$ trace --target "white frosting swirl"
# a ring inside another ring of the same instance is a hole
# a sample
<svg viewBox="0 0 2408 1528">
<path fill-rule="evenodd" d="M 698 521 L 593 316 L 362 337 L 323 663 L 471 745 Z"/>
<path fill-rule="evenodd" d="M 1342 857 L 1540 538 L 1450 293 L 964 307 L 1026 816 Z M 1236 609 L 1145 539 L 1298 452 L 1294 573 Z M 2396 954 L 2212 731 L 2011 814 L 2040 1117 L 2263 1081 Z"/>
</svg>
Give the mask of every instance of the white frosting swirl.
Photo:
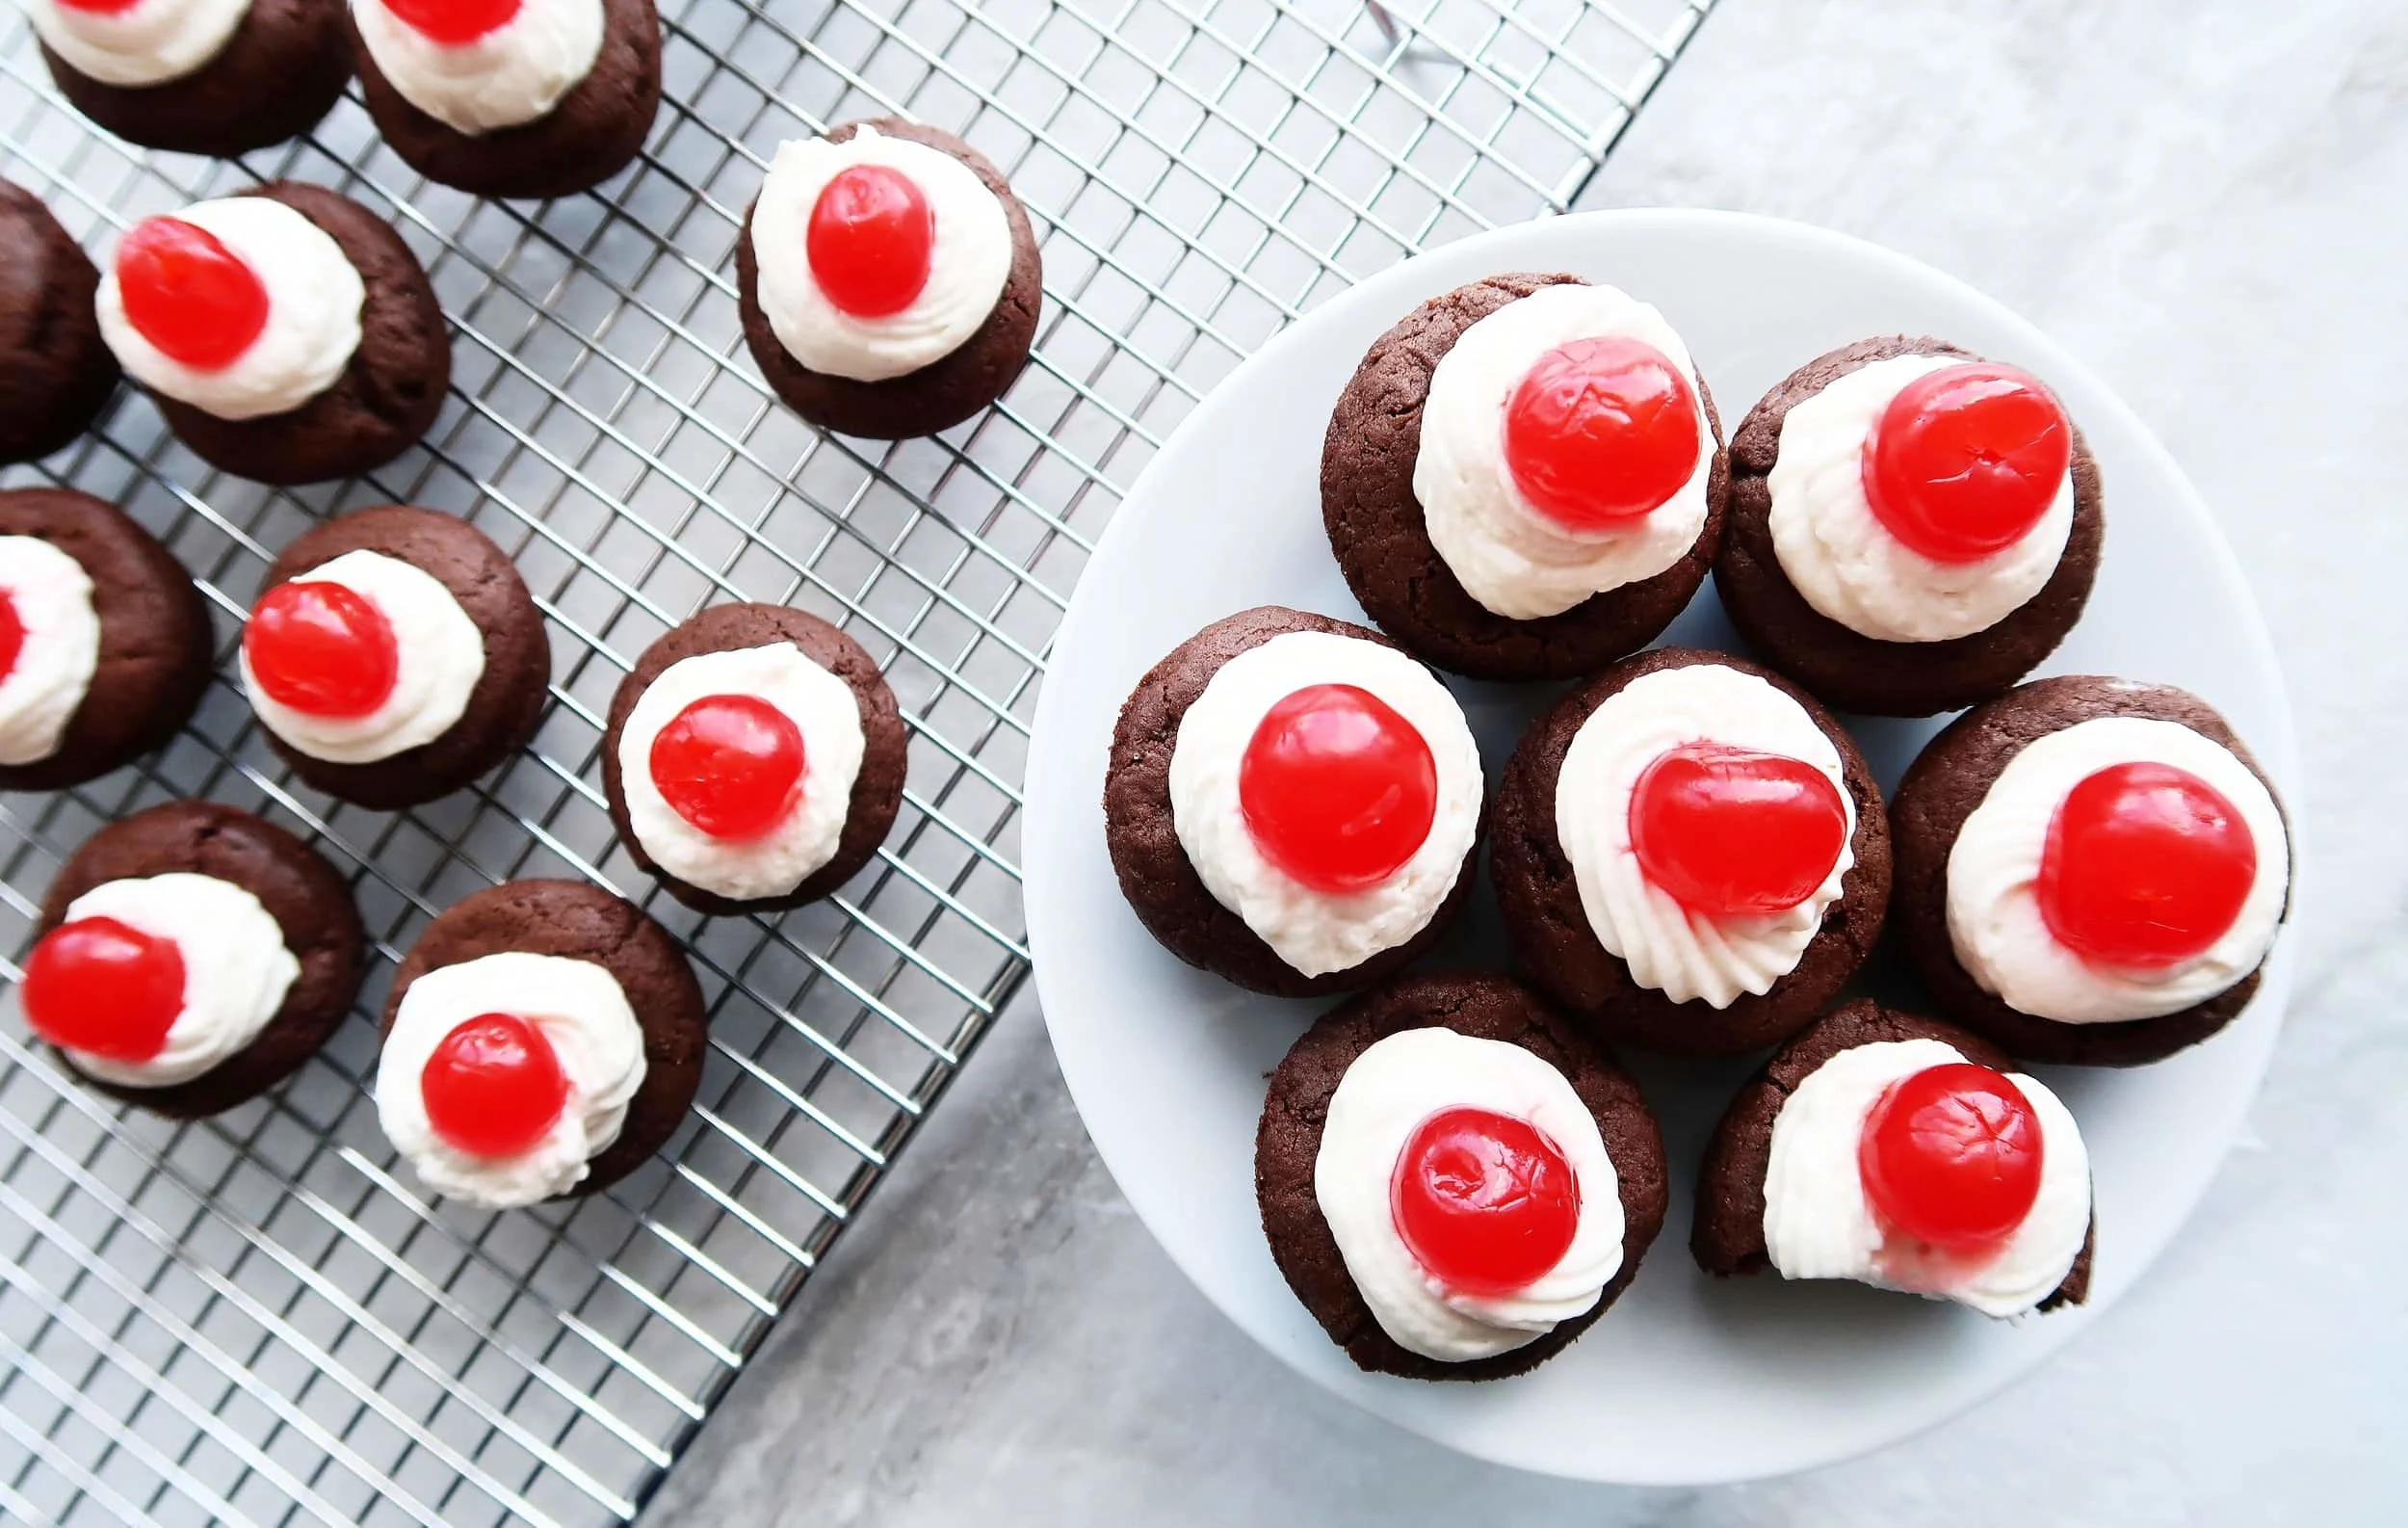
<svg viewBox="0 0 2408 1528">
<path fill-rule="evenodd" d="M 756 297 L 780 346 L 810 371 L 865 382 L 882 381 L 918 370 L 954 352 L 983 325 L 1004 292 L 1013 257 L 1012 232 L 1003 205 L 968 165 L 947 152 L 862 125 L 844 144 L 816 139 L 784 142 L 775 154 L 753 212 L 750 234 L 757 269 Z M 867 318 L 846 313 L 826 299 L 811 269 L 806 243 L 809 222 L 823 190 L 839 172 L 857 165 L 886 166 L 908 176 L 925 196 L 935 224 L 928 283 L 907 306 L 892 314 Z"/>
<path fill-rule="evenodd" d="M 293 582 L 337 584 L 367 599 L 390 623 L 399 652 L 393 690 L 374 711 L 355 717 L 317 716 L 278 702 L 259 687 L 246 651 L 237 660 L 246 691 L 262 724 L 282 740 L 311 757 L 346 764 L 372 763 L 435 740 L 458 723 L 485 668 L 484 643 L 481 629 L 441 582 L 416 566 L 381 552 L 355 548 L 299 575 Z"/>
<path fill-rule="evenodd" d="M 428 1186 L 448 1197 L 489 1209 L 522 1206 L 565 1194 L 588 1175 L 589 1160 L 616 1141 L 630 1102 L 647 1075 L 641 1028 L 617 979 L 598 962 L 506 950 L 436 969 L 417 978 L 405 992 L 381 1050 L 374 1093 L 381 1128 Z M 437 1046 L 460 1023 L 495 1012 L 514 1015 L 536 1025 L 552 1046 L 568 1085 L 562 1112 L 540 1142 L 514 1156 L 483 1157 L 455 1148 L 436 1133 L 427 1114 L 421 1076 Z"/>
<path fill-rule="evenodd" d="M 1889 1086 L 1923 1070 L 1965 1060 L 1955 1048 L 1934 1039 L 1871 1043 L 1843 1051 L 1809 1074 L 1783 1103 L 1773 1122 L 1765 1193 L 1765 1236 L 1771 1264 L 1787 1278 L 1845 1278 L 1958 1303 L 1995 1318 L 2029 1311 L 2063 1283 L 2087 1237 L 2091 1216 L 2090 1172 L 2085 1146 L 2071 1114 L 2044 1085 L 2026 1074 L 2008 1074 L 2036 1116 L 2043 1148 L 2038 1196 L 2024 1220 L 2002 1244 L 1981 1254 L 1953 1253 L 1912 1238 L 1887 1239 L 1868 1201 L 1858 1162 L 1865 1120 Z"/>
<path fill-rule="evenodd" d="M 645 689 L 631 711 L 618 742 L 618 763 L 630 824 L 637 841 L 665 873 L 710 892 L 741 901 L 782 896 L 830 861 L 837 852 L 866 745 L 858 697 L 851 685 L 786 641 L 758 646 L 699 654 L 671 664 Z M 750 696 L 768 702 L 793 723 L 801 735 L 805 769 L 798 800 L 767 833 L 745 841 L 714 837 L 688 822 L 665 800 L 651 773 L 649 755 L 657 734 L 690 704 L 710 695 Z"/>
<path fill-rule="evenodd" d="M 1966 821 L 1949 854 L 1946 914 L 1957 961 L 1980 987 L 2019 1011 L 2067 1024 L 2113 1022 L 2159 1016 L 2201 1003 L 2231 988 L 2258 966 L 2274 941 L 2287 899 L 2290 851 L 2281 812 L 2264 783 L 2228 750 L 2187 727 L 2153 718 L 2107 717 L 2085 721 L 2034 740 L 2012 757 Z M 2197 776 L 2233 804 L 2252 836 L 2257 857 L 2256 877 L 2232 926 L 2208 950 L 2193 958 L 2161 968 L 2115 968 L 2092 962 L 2055 940 L 2039 910 L 2035 889 L 2050 827 L 2066 795 L 2084 778 L 2110 766 L 2133 762 L 2166 764 Z"/>
<path fill-rule="evenodd" d="M 1289 632 L 1236 656 L 1218 670 L 1181 720 L 1168 775 L 1175 831 L 1205 886 L 1291 966 L 1308 977 L 1345 970 L 1412 938 L 1426 926 L 1453 890 L 1477 833 L 1484 785 L 1477 747 L 1457 701 L 1426 668 L 1398 649 L 1366 640 L 1323 632 Z M 1333 894 L 1306 886 L 1266 860 L 1246 825 L 1239 797 L 1239 776 L 1245 751 L 1269 708 L 1296 691 L 1316 684 L 1352 685 L 1373 694 L 1413 725 L 1432 752 L 1436 775 L 1436 810 L 1429 832 L 1414 855 L 1387 880 L 1358 891 Z"/>
<path fill-rule="evenodd" d="M 1703 530 L 1715 439 L 1704 412 L 1702 384 L 1681 338 L 1656 309 L 1609 285 L 1547 285 L 1470 325 L 1434 369 L 1425 408 L 1412 485 L 1431 541 L 1451 571 L 1479 605 L 1509 619 L 1535 619 L 1567 611 L 1592 595 L 1661 574 L 1687 555 Z M 1699 458 L 1690 477 L 1665 503 L 1627 525 L 1600 531 L 1576 531 L 1546 515 L 1523 495 L 1506 461 L 1504 435 L 1506 405 L 1529 371 L 1547 353 L 1575 339 L 1627 336 L 1664 354 L 1696 392 Z"/>
<path fill-rule="evenodd" d="M 405 100 L 460 133 L 475 136 L 530 122 L 548 115 L 592 69 L 607 33 L 604 0 L 523 0 L 510 21 L 459 45 L 436 41 L 399 18 L 382 0 L 352 0 L 353 14 L 362 42 L 380 72 Z"/>
<path fill-rule="evenodd" d="M 1852 867 L 1856 815 L 1838 749 L 1800 704 L 1761 677 L 1711 662 L 1644 673 L 1609 698 L 1583 723 L 1562 761 L 1555 801 L 1557 840 L 1573 868 L 1584 913 L 1603 947 L 1628 963 L 1633 980 L 1678 1002 L 1701 1000 L 1719 1011 L 1744 993 L 1762 994 L 1795 967 Z M 1712 743 L 1800 759 L 1823 773 L 1840 789 L 1848 835 L 1826 878 L 1801 904 L 1776 913 L 1714 917 L 1687 908 L 1646 877 L 1631 843 L 1630 803 L 1640 776 L 1665 751 L 1694 743 Z"/>
<path fill-rule="evenodd" d="M 86 695 L 96 668 L 101 634 L 91 577 L 72 556 L 40 537 L 0 535 L 0 588 L 13 607 L 24 636 L 14 663 L 0 679 L 0 765 L 27 765 L 52 756 Z"/>
<path fill-rule="evenodd" d="M 105 85 L 129 88 L 157 86 L 189 76 L 211 63 L 225 47 L 249 13 L 249 0 L 143 0 L 116 13 L 84 10 L 52 0 L 23 0 L 26 13 L 42 42 L 77 72 Z"/>
<path fill-rule="evenodd" d="M 1594 1119 L 1559 1071 L 1524 1047 L 1429 1027 L 1403 1031 L 1375 1041 L 1349 1066 L 1330 1100 L 1314 1170 L 1316 1199 L 1350 1276 L 1383 1331 L 1407 1351 L 1447 1363 L 1513 1352 L 1591 1308 L 1621 1267 L 1624 1220 L 1616 1173 Z M 1479 1108 L 1528 1120 L 1557 1147 L 1574 1172 L 1579 1213 L 1571 1244 L 1554 1267 L 1519 1291 L 1497 1297 L 1452 1291 L 1425 1271 L 1395 1226 L 1391 1187 L 1399 1159 L 1417 1128 L 1435 1113 L 1457 1107 Z"/>
<path fill-rule="evenodd" d="M 1871 639 L 1905 643 L 1944 641 L 1990 628 L 2033 597 L 2055 573 L 2070 534 L 2075 509 L 2070 469 L 2040 520 L 2016 542 L 1970 563 L 1941 563 L 1917 552 L 1894 537 L 1873 514 L 1863 485 L 1863 448 L 1892 400 L 1910 383 L 1931 373 L 1966 363 L 1962 356 L 1915 355 L 1880 359 L 1843 376 L 1788 411 L 1769 478 L 1768 528 L 1783 573 L 1815 611 Z"/>
<path fill-rule="evenodd" d="M 76 1067 L 104 1081 L 131 1087 L 166 1087 L 198 1078 L 250 1043 L 280 1009 L 301 966 L 285 943 L 282 928 L 249 889 L 197 873 L 173 873 L 104 883 L 70 902 L 64 922 L 105 916 L 174 944 L 184 966 L 183 1001 L 159 1053 L 142 1062 L 129 1062 L 67 1048 Z"/>
<path fill-rule="evenodd" d="M 241 196 L 195 203 L 171 215 L 215 236 L 258 277 L 269 294 L 266 326 L 243 353 L 225 367 L 203 371 L 167 356 L 135 329 L 126 314 L 114 261 L 103 272 L 96 296 L 96 316 L 103 338 L 128 375 L 154 391 L 223 419 L 240 420 L 292 411 L 327 390 L 342 376 L 360 343 L 365 283 L 337 242 L 300 212 L 266 196 Z"/>
</svg>

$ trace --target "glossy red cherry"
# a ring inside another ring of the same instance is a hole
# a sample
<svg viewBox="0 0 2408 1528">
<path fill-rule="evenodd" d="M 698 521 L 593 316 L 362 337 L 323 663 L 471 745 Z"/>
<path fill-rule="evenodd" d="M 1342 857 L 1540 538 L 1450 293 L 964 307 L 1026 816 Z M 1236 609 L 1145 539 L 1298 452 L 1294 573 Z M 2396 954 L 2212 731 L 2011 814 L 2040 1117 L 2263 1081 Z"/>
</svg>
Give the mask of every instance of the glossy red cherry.
<svg viewBox="0 0 2408 1528">
<path fill-rule="evenodd" d="M 1606 530 L 1645 514 L 1668 501 L 1696 471 L 1701 446 L 1697 403 L 1690 382 L 1662 352 L 1628 337 L 1593 337 L 1570 341 L 1544 354 L 1518 383 L 1506 406 L 1504 429 L 1505 461 L 1523 495 L 1539 511 L 1574 530 Z"/>
<path fill-rule="evenodd" d="M 223 369 L 238 359 L 265 329 L 270 309 L 269 294 L 261 277 L 213 234 L 193 224 L 170 217 L 151 217 L 135 224 L 118 244 L 114 266 L 125 315 L 133 329 L 169 358 L 203 371 Z"/>
<path fill-rule="evenodd" d="M 1239 768 L 1239 802 L 1248 830 L 1266 860 L 1295 880 L 1318 891 L 1349 892 L 1378 883 L 1400 869 L 1426 842 L 1434 821 L 1437 797 L 1436 763 L 1427 743 L 1409 722 L 1374 694 L 1350 684 L 1316 684 L 1295 691 L 1270 707 L 1249 740 Z"/>
<path fill-rule="evenodd" d="M 551 1042 L 538 1026 L 516 1014 L 489 1013 L 458 1024 L 439 1041 L 421 1071 L 421 1092 L 431 1126 L 448 1145 L 475 1156 L 499 1157 L 525 1151 L 540 1141 L 560 1117 L 567 1097 L 568 1083 Z"/>
<path fill-rule="evenodd" d="M 935 230 L 933 214 L 921 189 L 905 174 L 888 166 L 862 163 L 839 171 L 822 190 L 807 224 L 806 250 L 813 276 L 832 304 L 842 312 L 866 319 L 901 312 L 917 299 L 929 277 Z"/>
<path fill-rule="evenodd" d="M 1859 1147 L 1859 1167 L 1870 1204 L 1882 1225 L 1945 1250 L 1974 1252 L 2011 1236 L 2030 1210 L 2039 1191 L 2043 1158 L 2041 1124 L 2027 1098 L 2004 1074 L 1967 1062 L 1927 1067 L 1890 1086 L 1868 1114 Z"/>
<path fill-rule="evenodd" d="M 778 708 L 754 695 L 722 694 L 703 697 L 688 704 L 654 737 L 647 763 L 662 797 L 680 817 L 710 836 L 730 839 L 753 838 L 774 828 L 791 810 L 805 773 L 804 742 L 797 724 Z"/>
<path fill-rule="evenodd" d="M 1847 839 L 1847 814 L 1838 788 L 1823 772 L 1803 760 L 1709 742 L 1669 749 L 1647 766 L 1635 784 L 1628 810 L 1631 843 L 1644 876 L 1685 907 L 1711 916 L 1773 913 L 1797 906 L 1825 881 Z"/>
<path fill-rule="evenodd" d="M 94 14 L 117 14 L 133 8 L 141 0 L 58 0 L 59 4 L 67 9 Z"/>
<path fill-rule="evenodd" d="M 1984 362 L 1947 367 L 1912 382 L 1892 399 L 1866 443 L 1861 473 L 1870 507 L 1890 533 L 1914 551 L 1943 563 L 1974 562 L 2014 543 L 2038 523 L 2060 489 L 2071 459 L 2072 427 L 2055 397 L 2039 382 L 2013 368 Z"/>
<path fill-rule="evenodd" d="M 2136 762 L 2109 766 L 2081 780 L 2059 804 L 2049 829 L 2034 895 L 2045 922 L 2055 939 L 2085 959 L 2112 966 L 2150 968 L 2166 966 L 2203 954 L 2232 928 L 2256 880 L 2257 851 L 2252 833 L 2235 804 L 2199 777 L 2169 765 Z"/>
<path fill-rule="evenodd" d="M 184 1003 L 185 965 L 176 942 L 103 915 L 66 922 L 41 937 L 26 962 L 21 999 L 29 1025 L 46 1040 L 63 1047 L 121 1062 L 138 1063 L 158 1056 Z"/>
<path fill-rule="evenodd" d="M 1569 1249 L 1577 1229 L 1580 1205 L 1576 1174 L 1556 1144 L 1528 1120 L 1480 1108 L 1457 1106 L 1435 1113 L 1418 1126 L 1400 1155 L 1392 1178 L 1392 1216 L 1400 1235 L 1422 1268 L 1449 1289 L 1472 1295 L 1499 1295 L 1522 1288 L 1551 1270 Z"/>
<path fill-rule="evenodd" d="M 25 629 L 13 593 L 0 589 L 0 680 L 4 680 L 14 670 L 22 651 L 25 636 Z"/>
<path fill-rule="evenodd" d="M 388 10 L 405 24 L 435 43 L 454 46 L 469 43 L 498 29 L 513 19 L 521 8 L 521 0 L 384 0 Z"/>
<path fill-rule="evenodd" d="M 254 683 L 273 700 L 308 715 L 334 718 L 359 717 L 372 713 L 390 697 L 399 676 L 399 645 L 390 621 L 372 600 L 344 584 L 304 580 L 278 585 L 260 597 L 244 628 L 243 647 Z"/>
</svg>

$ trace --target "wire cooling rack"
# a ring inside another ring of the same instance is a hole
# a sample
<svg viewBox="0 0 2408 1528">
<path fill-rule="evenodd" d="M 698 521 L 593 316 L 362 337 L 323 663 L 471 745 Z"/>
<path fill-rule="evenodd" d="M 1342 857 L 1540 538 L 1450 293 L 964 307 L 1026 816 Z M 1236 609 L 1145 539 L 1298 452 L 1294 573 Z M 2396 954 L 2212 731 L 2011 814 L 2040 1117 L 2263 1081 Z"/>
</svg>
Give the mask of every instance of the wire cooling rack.
<svg viewBox="0 0 2408 1528">
<path fill-rule="evenodd" d="M 1047 643 L 1096 533 L 1168 431 L 1247 352 L 1322 296 L 1431 242 L 1568 206 L 1709 10 L 1713 0 L 1404 0 L 770 1 L 675 0 L 665 6 L 667 103 L 643 160 L 598 194 L 540 205 L 486 203 L 418 180 L 347 100 L 309 141 L 232 165 L 135 151 L 87 127 L 51 91 L 29 26 L 0 30 L 0 172 L 39 194 L 92 246 L 137 217 L 286 174 L 335 186 L 392 217 L 429 268 L 455 332 L 454 392 L 427 444 L 368 483 L 283 493 L 210 472 L 131 393 L 71 452 L 5 482 L 64 481 L 127 506 L 193 569 L 216 611 L 221 677 L 184 736 L 145 765 L 65 795 L 0 797 L 0 947 L 21 958 L 40 893 L 63 856 L 107 820 L 167 797 L 208 795 L 257 809 L 311 836 L 351 876 L 378 950 L 361 1013 L 285 1088 L 219 1120 L 174 1127 L 68 1082 L 11 1015 L 0 1027 L 0 1513 L 33 1523 L 602 1523 L 629 1517 L 864 1200 L 1027 971 L 1017 885 L 1018 781 Z M 638 898 L 688 941 L 713 1005 L 713 1051 L 694 1114 L 656 1161 L 577 1208 L 485 1214 L 430 1200 L 384 1144 L 365 1086 L 391 965 L 433 913 L 475 887 L 522 875 L 581 875 Z M 1006 168 L 1043 238 L 1046 303 L 1035 360 L 1002 406 L 945 438 L 881 446 L 822 437 L 772 402 L 741 350 L 731 274 L 737 224 L 777 142 L 854 117 L 893 111 L 961 132 Z M 612 837 L 597 781 L 602 714 L 634 654 L 683 615 L 728 597 L 794 602 L 840 621 L 884 664 L 913 729 L 905 809 L 879 860 L 836 900 L 780 917 L 701 920 L 651 889 Z M 262 743 L 230 675 L 237 623 L 274 552 L 323 514 L 393 499 L 461 513 L 512 551 L 549 621 L 554 700 L 536 747 L 477 789 L 401 816 L 336 804 L 292 780 Z"/>
</svg>

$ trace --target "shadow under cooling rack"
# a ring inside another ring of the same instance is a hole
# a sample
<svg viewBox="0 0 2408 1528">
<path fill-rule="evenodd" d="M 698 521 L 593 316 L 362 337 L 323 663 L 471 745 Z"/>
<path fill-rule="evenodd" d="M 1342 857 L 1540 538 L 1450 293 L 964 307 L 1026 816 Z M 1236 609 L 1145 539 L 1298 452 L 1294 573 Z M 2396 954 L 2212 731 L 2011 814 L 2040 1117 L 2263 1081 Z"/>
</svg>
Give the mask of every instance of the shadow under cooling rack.
<svg viewBox="0 0 2408 1528">
<path fill-rule="evenodd" d="M 9 1014 L 0 1049 L 0 1513 L 33 1523 L 600 1523 L 630 1517 L 1026 975 L 1017 869 L 1019 779 L 1045 649 L 1095 536 L 1165 435 L 1244 354 L 1322 297 L 1433 242 L 1567 207 L 1702 19 L 1711 0 L 1075 0 L 999 3 L 672 0 L 665 8 L 667 101 L 644 158 L 597 194 L 540 205 L 485 203 L 416 179 L 347 99 L 308 141 L 232 165 L 138 152 L 90 129 L 56 97 L 25 23 L 0 29 L 0 172 L 36 192 L 95 250 L 134 218 L 281 175 L 331 184 L 392 217 L 430 270 L 455 332 L 454 393 L 428 443 L 372 481 L 290 494 L 217 475 L 172 440 L 146 400 L 125 393 L 84 444 L 6 483 L 64 482 L 123 504 L 191 568 L 215 608 L 221 676 L 186 734 L 146 765 L 65 795 L 0 797 L 0 949 L 21 954 L 59 859 L 103 822 L 158 800 L 202 794 L 258 809 L 311 837 L 351 876 L 379 951 L 363 1004 L 319 1058 L 271 1098 L 182 1127 L 121 1109 L 67 1081 Z M 578 1207 L 489 1215 L 430 1200 L 382 1142 L 365 1086 L 392 964 L 431 915 L 473 888 L 522 875 L 584 876 L 637 898 L 687 941 L 713 1005 L 713 1052 L 694 1115 L 646 1169 Z M 731 272 L 738 221 L 778 142 L 852 117 L 898 112 L 963 133 L 1008 171 L 1043 238 L 1046 303 L 1035 360 L 1001 407 L 943 438 L 884 445 L 823 437 L 773 403 L 741 351 Z M 700 605 L 735 598 L 798 603 L 842 624 L 885 666 L 913 729 L 906 807 L 882 856 L 836 900 L 780 917 L 701 919 L 656 894 L 613 839 L 597 783 L 602 712 L 635 653 Z M 238 623 L 273 553 L 324 514 L 394 499 L 461 514 L 511 551 L 548 618 L 554 698 L 537 745 L 478 789 L 399 816 L 343 806 L 293 782 L 261 741 L 230 675 Z"/>
</svg>

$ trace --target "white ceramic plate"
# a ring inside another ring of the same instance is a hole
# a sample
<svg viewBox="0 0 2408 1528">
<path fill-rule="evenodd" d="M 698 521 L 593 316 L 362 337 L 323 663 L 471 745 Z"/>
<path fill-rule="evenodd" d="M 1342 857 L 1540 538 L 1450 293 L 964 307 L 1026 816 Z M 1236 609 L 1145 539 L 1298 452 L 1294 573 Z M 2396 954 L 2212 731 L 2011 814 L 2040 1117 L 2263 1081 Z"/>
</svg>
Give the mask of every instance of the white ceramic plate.
<svg viewBox="0 0 2408 1528">
<path fill-rule="evenodd" d="M 2274 656 L 2233 557 L 2192 488 L 2133 413 L 2076 360 L 1999 303 L 1903 256 L 1808 226 L 1708 211 L 1634 211 L 1565 218 L 1473 237 L 1374 277 L 1295 324 L 1222 383 L 1165 445 L 1110 526 L 1057 636 L 1027 775 L 1027 914 L 1041 1002 L 1068 1086 L 1102 1156 L 1142 1221 L 1195 1283 L 1252 1338 L 1314 1382 L 1430 1439 L 1481 1458 L 1550 1474 L 1635 1484 L 1701 1484 L 1794 1471 L 1883 1445 L 1953 1413 L 2031 1369 L 2131 1287 L 2199 1199 L 2239 1125 L 2277 1034 L 2290 978 L 2288 937 L 2249 1013 L 2218 1038 L 2158 1067 L 2126 1072 L 2048 1071 L 2081 1122 L 2095 1164 L 2099 1242 L 2089 1305 L 2014 1324 L 1849 1284 L 1708 1279 L 1688 1256 L 1688 1199 L 1702 1143 L 1748 1064 L 1677 1065 L 1632 1058 L 1662 1123 L 1673 1172 L 1672 1214 L 1630 1291 L 1579 1343 L 1529 1376 L 1481 1385 L 1421 1383 L 1358 1372 L 1292 1296 L 1267 1252 L 1252 1190 L 1252 1137 L 1269 1072 L 1322 1005 L 1257 997 L 1185 966 L 1153 942 L 1122 901 L 1107 857 L 1100 803 L 1110 732 L 1120 702 L 1151 663 L 1204 624 L 1244 607 L 1272 602 L 1361 620 L 1323 539 L 1316 487 L 1322 433 L 1334 399 L 1371 341 L 1422 299 L 1499 270 L 1567 271 L 1621 286 L 1661 307 L 1686 339 L 1730 424 L 1797 363 L 1867 334 L 1931 333 L 2029 369 L 2058 389 L 2102 462 L 2108 518 L 2107 551 L 2085 619 L 2044 672 L 2110 673 L 2186 686 L 2218 706 L 2295 801 L 2294 740 Z M 1456 681 L 1494 778 L 1521 727 L 1555 690 Z M 1884 720 L 1853 726 L 1887 789 L 1935 726 Z M 1484 874 L 1469 927 L 1439 959 L 1504 963 Z M 1710 585 L 1666 640 L 1735 648 Z M 1871 985 L 1913 999 L 1911 984 L 1876 967 Z"/>
</svg>

